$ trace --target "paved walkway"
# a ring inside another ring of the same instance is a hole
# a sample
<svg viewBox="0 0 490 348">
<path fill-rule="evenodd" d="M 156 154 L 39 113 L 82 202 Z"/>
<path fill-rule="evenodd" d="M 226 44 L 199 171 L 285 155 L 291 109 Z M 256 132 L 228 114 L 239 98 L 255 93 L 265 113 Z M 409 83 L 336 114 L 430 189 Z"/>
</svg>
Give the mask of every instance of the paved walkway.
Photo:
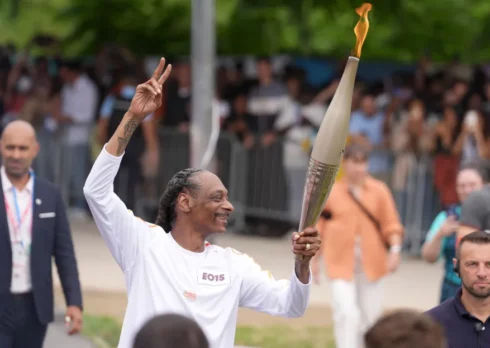
<svg viewBox="0 0 490 348">
<path fill-rule="evenodd" d="M 53 322 L 49 327 L 44 345 L 44 348 L 95 348 L 95 346 L 87 339 L 80 335 L 70 336 L 67 335 L 63 320 L 63 314 L 61 314 L 56 317 L 54 324 Z"/>
</svg>

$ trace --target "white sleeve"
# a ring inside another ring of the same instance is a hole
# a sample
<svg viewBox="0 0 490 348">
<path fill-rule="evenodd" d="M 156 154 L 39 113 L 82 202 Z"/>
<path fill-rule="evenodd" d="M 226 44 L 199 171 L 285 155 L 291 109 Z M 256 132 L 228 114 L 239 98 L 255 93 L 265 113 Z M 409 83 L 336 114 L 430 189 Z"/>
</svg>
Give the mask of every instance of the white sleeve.
<svg viewBox="0 0 490 348">
<path fill-rule="evenodd" d="M 274 126 L 275 130 L 281 131 L 295 125 L 298 117 L 296 117 L 298 110 L 295 103 L 289 98 L 285 103 L 284 107 L 279 114 L 279 116 L 276 120 Z"/>
<path fill-rule="evenodd" d="M 291 318 L 299 317 L 303 316 L 308 305 L 311 281 L 311 274 L 308 284 L 301 283 L 293 270 L 290 282 L 285 279 L 279 280 L 275 280 L 269 271 L 262 270 L 260 266 L 251 258 L 246 255 L 239 256 L 245 263 L 243 270 L 243 281 L 241 287 L 239 305 L 275 316 Z"/>
<path fill-rule="evenodd" d="M 86 124 L 92 122 L 94 118 L 97 106 L 97 100 L 98 94 L 97 90 L 95 86 L 90 84 L 86 84 L 77 92 L 77 98 L 76 107 L 70 107 L 69 115 L 70 115 L 74 124 Z"/>
<path fill-rule="evenodd" d="M 161 229 L 157 226 L 146 222 L 134 215 L 114 192 L 113 186 L 113 182 L 119 168 L 123 156 L 117 157 L 112 155 L 107 152 L 104 146 L 93 166 L 84 186 L 84 193 L 95 222 L 101 234 L 111 253 L 123 271 L 125 272 L 133 266 L 139 254 L 145 247 L 149 246 L 152 238 Z"/>
</svg>

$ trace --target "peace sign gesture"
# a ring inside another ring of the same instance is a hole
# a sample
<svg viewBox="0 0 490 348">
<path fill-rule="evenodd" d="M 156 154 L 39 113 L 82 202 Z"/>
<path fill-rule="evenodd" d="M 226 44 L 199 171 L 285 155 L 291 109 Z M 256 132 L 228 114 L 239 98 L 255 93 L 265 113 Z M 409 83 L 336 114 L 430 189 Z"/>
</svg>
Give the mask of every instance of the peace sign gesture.
<svg viewBox="0 0 490 348">
<path fill-rule="evenodd" d="M 156 111 L 162 105 L 162 87 L 170 74 L 172 69 L 171 64 L 167 65 L 164 72 L 165 63 L 165 59 L 161 58 L 158 66 L 149 80 L 144 83 L 137 85 L 136 92 L 132 100 L 128 111 L 135 117 L 139 118 L 141 121 L 148 115 Z"/>
</svg>

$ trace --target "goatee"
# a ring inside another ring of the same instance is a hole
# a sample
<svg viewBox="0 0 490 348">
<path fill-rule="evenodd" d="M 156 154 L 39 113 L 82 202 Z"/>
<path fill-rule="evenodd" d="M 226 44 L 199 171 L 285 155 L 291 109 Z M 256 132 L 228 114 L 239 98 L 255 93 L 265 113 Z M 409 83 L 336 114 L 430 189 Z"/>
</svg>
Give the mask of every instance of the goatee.
<svg viewBox="0 0 490 348">
<path fill-rule="evenodd" d="M 490 297 L 490 289 L 487 289 L 487 290 L 483 292 L 479 292 L 472 287 L 471 286 L 467 286 L 464 284 L 463 283 L 464 288 L 474 297 L 480 299 L 486 299 Z"/>
</svg>

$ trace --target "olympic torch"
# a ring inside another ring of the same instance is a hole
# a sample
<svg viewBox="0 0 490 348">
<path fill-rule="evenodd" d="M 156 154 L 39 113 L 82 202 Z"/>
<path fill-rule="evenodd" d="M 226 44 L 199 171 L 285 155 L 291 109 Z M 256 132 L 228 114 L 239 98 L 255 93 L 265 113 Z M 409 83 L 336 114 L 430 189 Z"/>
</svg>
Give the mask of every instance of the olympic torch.
<svg viewBox="0 0 490 348">
<path fill-rule="evenodd" d="M 303 231 L 307 227 L 316 225 L 336 178 L 347 139 L 350 120 L 353 92 L 362 46 L 367 35 L 369 24 L 368 13 L 372 8 L 371 3 L 365 3 L 355 10 L 360 18 L 354 29 L 356 39 L 356 43 L 353 51 L 349 57 L 339 84 L 331 102 L 321 123 L 312 151 L 308 167 L 304 191 L 302 210 L 299 227 L 299 231 Z M 302 255 L 297 255 L 298 260 L 302 260 Z"/>
</svg>

